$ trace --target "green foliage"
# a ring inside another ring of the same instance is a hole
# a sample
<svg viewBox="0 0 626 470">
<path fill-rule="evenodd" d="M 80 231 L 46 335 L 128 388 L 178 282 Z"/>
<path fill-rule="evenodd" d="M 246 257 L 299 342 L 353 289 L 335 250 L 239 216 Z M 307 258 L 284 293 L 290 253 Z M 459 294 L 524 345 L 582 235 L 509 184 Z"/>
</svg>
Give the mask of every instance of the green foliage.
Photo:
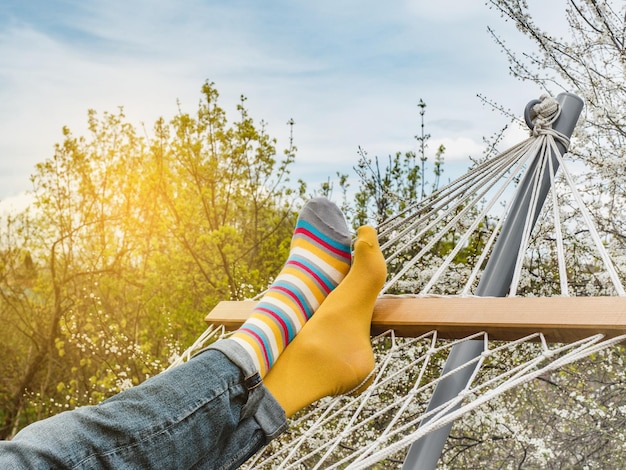
<svg viewBox="0 0 626 470">
<path fill-rule="evenodd" d="M 420 199 L 418 184 L 421 179 L 420 167 L 416 163 L 416 156 L 414 152 L 407 152 L 403 154 L 399 151 L 393 156 L 389 155 L 387 164 L 382 169 L 380 160 L 377 156 L 372 161 L 364 150 L 359 147 L 359 160 L 355 169 L 360 179 L 360 189 L 355 198 L 357 205 L 355 220 L 356 225 L 366 225 L 371 218 L 378 223 L 405 209 L 407 205 Z"/>
<path fill-rule="evenodd" d="M 297 153 L 291 136 L 288 148 L 279 155 L 276 140 L 267 135 L 264 122 L 255 123 L 245 108 L 245 97 L 241 97 L 235 122 L 229 122 L 212 82 L 202 86 L 202 101 L 194 114 L 180 112 L 168 122 L 162 118 L 155 123 L 151 138 L 143 137 L 126 120 L 122 108 L 115 114 L 88 112 L 88 135 L 75 138 L 67 127 L 51 158 L 37 165 L 33 178 L 35 203 L 28 211 L 4 219 L 0 236 L 0 353 L 5 359 L 0 368 L 0 438 L 9 437 L 31 421 L 77 406 L 98 402 L 157 373 L 202 331 L 202 317 L 221 299 L 244 299 L 262 290 L 271 282 L 287 255 L 298 207 L 295 201 L 306 192 L 302 181 L 296 189 L 289 187 L 289 169 Z M 441 462 L 444 468 L 482 468 L 489 465 L 542 467 L 579 466 L 598 468 L 624 464 L 622 431 L 625 417 L 623 347 L 619 347 L 522 388 L 456 425 Z M 354 227 L 379 222 L 418 201 L 439 186 L 445 148 L 441 145 L 434 154 L 431 183 L 426 176 L 426 143 L 430 137 L 423 125 L 425 104 L 420 102 L 422 125 L 418 152 L 397 152 L 386 159 L 370 158 L 362 148 L 355 169 L 360 183 L 352 201 L 348 194 L 348 175 L 337 173 L 343 208 Z M 520 293 L 554 294 L 560 285 L 551 238 L 540 218 L 530 249 Z M 567 275 L 575 295 L 613 294 L 597 270 L 598 260 L 584 248 L 565 201 L 559 202 L 564 220 L 571 230 L 565 235 L 579 263 Z M 411 285 L 398 283 L 398 292 L 418 292 L 450 252 L 478 211 L 474 210 L 460 219 L 458 225 L 428 251 L 408 275 Z M 468 277 L 470 269 L 482 251 L 490 222 L 487 218 L 456 256 L 438 294 L 449 294 Z M 389 263 L 390 276 L 425 245 L 430 233 L 426 233 L 405 252 Z M 416 371 L 407 371 L 405 383 L 380 395 L 381 404 L 406 394 Z M 331 180 L 321 185 L 318 194 L 333 197 Z M 382 421 L 362 433 L 375 434 Z"/>
<path fill-rule="evenodd" d="M 427 189 L 434 191 L 438 189 L 440 177 L 443 171 L 445 147 L 441 144 L 435 153 L 433 163 L 433 172 L 434 180 L 428 189 L 426 174 L 426 163 L 428 159 L 426 152 L 430 135 L 425 133 L 425 125 L 424 118 L 426 104 L 420 99 L 421 135 L 415 136 L 419 146 L 419 155 L 412 151 L 403 152 L 396 152 L 393 156 L 389 155 L 384 165 L 378 155 L 371 159 L 365 150 L 359 147 L 358 151 L 359 159 L 354 169 L 359 179 L 359 189 L 355 195 L 354 207 L 351 208 L 353 227 L 369 224 L 378 224 L 393 215 L 402 213 L 408 206 L 422 200 L 427 194 Z M 339 181 L 340 187 L 345 187 L 345 179 Z"/>
<path fill-rule="evenodd" d="M 30 210 L 5 220 L 0 247 L 0 319 L 5 326 L 0 333 L 0 347 L 5 359 L 0 372 L 0 437 L 12 436 L 24 424 L 62 410 L 100 401 L 161 371 L 171 358 L 192 342 L 203 329 L 202 319 L 219 300 L 243 299 L 266 288 L 285 260 L 297 211 L 297 192 L 289 187 L 289 168 L 295 158 L 294 142 L 280 155 L 276 141 L 267 134 L 264 123 L 257 124 L 247 113 L 244 96 L 237 107 L 237 119 L 230 123 L 218 102 L 218 93 L 212 82 L 202 86 L 202 99 L 195 114 L 181 112 L 169 121 L 160 118 L 155 124 L 152 137 L 141 137 L 120 108 L 117 113 L 88 113 L 88 134 L 77 138 L 65 127 L 62 143 L 56 145 L 52 157 L 37 165 L 32 177 L 34 202 Z"/>
</svg>

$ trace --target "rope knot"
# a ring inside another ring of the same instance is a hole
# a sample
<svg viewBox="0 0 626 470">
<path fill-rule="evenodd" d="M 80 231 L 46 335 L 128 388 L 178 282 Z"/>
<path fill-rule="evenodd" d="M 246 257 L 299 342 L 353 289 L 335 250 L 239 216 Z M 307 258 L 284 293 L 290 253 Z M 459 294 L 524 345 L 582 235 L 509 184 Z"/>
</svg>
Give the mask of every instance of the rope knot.
<svg viewBox="0 0 626 470">
<path fill-rule="evenodd" d="M 532 123 L 531 130 L 531 135 L 535 137 L 551 135 L 560 142 L 568 150 L 570 142 L 569 138 L 551 127 L 561 114 L 561 108 L 559 102 L 554 98 L 547 94 L 543 94 L 530 109 L 527 115 L 527 122 Z"/>
<path fill-rule="evenodd" d="M 539 102 L 534 105 L 531 110 L 531 120 L 533 124 L 532 135 L 535 136 L 543 135 L 547 133 L 552 129 L 552 125 L 560 115 L 561 108 L 557 100 L 546 94 L 540 96 Z"/>
</svg>

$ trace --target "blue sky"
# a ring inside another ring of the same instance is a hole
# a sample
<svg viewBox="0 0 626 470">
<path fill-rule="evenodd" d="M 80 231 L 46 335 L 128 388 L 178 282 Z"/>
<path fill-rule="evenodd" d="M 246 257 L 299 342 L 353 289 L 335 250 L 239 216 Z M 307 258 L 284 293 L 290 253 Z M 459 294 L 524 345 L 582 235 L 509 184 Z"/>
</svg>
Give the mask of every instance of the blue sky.
<svg viewBox="0 0 626 470">
<path fill-rule="evenodd" d="M 268 132 L 279 139 L 279 148 L 287 147 L 288 119 L 295 119 L 294 138 L 299 150 L 292 177 L 305 179 L 313 186 L 338 172 L 349 173 L 354 186 L 357 181 L 351 170 L 357 159 L 357 147 L 361 146 L 373 157 L 417 148 L 414 137 L 419 131 L 418 103 L 421 97 L 427 104 L 426 127 L 431 136 L 430 157 L 440 142 L 447 146 L 444 180 L 469 166 L 468 155 L 480 155 L 483 137 L 492 134 L 505 124 L 507 119 L 482 104 L 475 95 L 480 93 L 519 113 L 540 91 L 530 84 L 521 84 L 509 76 L 507 61 L 486 31 L 492 25 L 513 47 L 523 43 L 519 34 L 479 0 L 391 0 L 387 2 L 362 0 L 292 2 L 284 0 L 260 2 L 245 0 L 94 0 L 0 0 L 0 199 L 7 199 L 31 188 L 29 178 L 35 164 L 51 157 L 54 143 L 62 141 L 61 128 L 66 124 L 77 136 L 85 133 L 87 110 L 114 111 L 122 105 L 130 121 L 150 130 L 157 117 L 172 118 L 179 108 L 193 113 L 199 100 L 202 82 L 212 80 L 220 92 L 222 105 L 233 118 L 240 94 L 246 95 L 251 117 L 268 122 Z M 546 3 L 534 0 L 540 14 L 552 12 L 562 1 Z M 510 138 L 519 139 L 521 131 Z"/>
</svg>

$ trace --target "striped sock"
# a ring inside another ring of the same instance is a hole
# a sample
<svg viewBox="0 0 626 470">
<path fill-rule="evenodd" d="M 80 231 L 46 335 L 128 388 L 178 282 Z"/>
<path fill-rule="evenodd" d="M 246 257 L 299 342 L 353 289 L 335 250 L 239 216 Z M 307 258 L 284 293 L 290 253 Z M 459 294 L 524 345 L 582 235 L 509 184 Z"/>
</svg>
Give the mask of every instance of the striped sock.
<svg viewBox="0 0 626 470">
<path fill-rule="evenodd" d="M 240 344 L 251 357 L 262 377 L 267 373 L 280 354 L 313 314 L 329 293 L 335 288 L 348 272 L 351 264 L 350 235 L 343 215 L 336 205 L 324 198 L 315 198 L 308 202 L 300 213 L 293 236 L 288 260 L 271 286 L 261 299 L 248 319 L 230 338 Z"/>
</svg>

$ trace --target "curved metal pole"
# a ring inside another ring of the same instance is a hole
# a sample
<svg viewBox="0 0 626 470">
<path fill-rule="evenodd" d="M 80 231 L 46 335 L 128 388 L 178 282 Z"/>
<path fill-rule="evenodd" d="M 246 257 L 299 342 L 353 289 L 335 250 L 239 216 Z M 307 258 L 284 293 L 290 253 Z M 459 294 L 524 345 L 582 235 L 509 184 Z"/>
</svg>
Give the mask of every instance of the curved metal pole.
<svg viewBox="0 0 626 470">
<path fill-rule="evenodd" d="M 482 296 L 505 297 L 509 292 L 522 239 L 524 227 L 528 212 L 531 208 L 533 181 L 540 170 L 538 154 L 527 170 L 519 186 L 512 205 L 477 287 L 476 295 Z M 453 424 L 450 424 L 414 442 L 408 452 L 403 465 L 404 470 L 426 470 L 435 468 Z M 427 411 L 434 409 L 457 396 L 467 386 L 475 368 L 470 366 L 460 370 L 439 383 L 433 392 Z M 583 107 L 583 100 L 572 93 L 561 93 L 556 98 L 561 107 L 561 114 L 551 127 L 569 138 L 572 134 Z M 453 347 L 443 368 L 442 375 L 478 357 L 483 351 L 484 345 L 482 341 L 475 340 L 461 343 Z M 534 218 L 531 222 L 533 228 L 550 188 L 550 176 L 546 166 L 540 177 L 539 193 L 535 200 Z M 559 168 L 556 156 L 552 154 L 554 172 Z M 561 143 L 557 142 L 559 152 L 562 156 L 566 150 Z"/>
</svg>

